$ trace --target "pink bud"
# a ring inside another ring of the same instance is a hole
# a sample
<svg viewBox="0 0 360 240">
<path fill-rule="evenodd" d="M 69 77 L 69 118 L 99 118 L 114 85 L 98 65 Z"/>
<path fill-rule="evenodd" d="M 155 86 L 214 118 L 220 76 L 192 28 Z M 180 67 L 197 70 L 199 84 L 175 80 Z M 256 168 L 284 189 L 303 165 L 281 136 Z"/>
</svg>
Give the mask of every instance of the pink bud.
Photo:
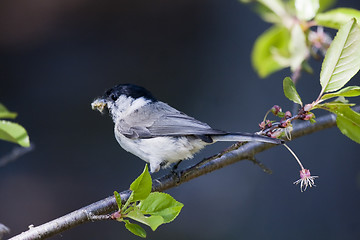
<svg viewBox="0 0 360 240">
<path fill-rule="evenodd" d="M 311 110 L 313 106 L 311 105 L 313 104 L 306 104 L 303 109 L 304 109 L 305 112 L 307 112 Z"/>
<path fill-rule="evenodd" d="M 118 219 L 122 217 L 121 213 L 118 211 L 114 213 L 111 215 L 112 220 L 113 219 Z"/>
<path fill-rule="evenodd" d="M 285 114 L 285 118 L 287 119 L 292 117 L 292 115 L 290 111 L 286 111 Z"/>
<path fill-rule="evenodd" d="M 280 125 L 279 126 L 283 128 L 285 128 L 289 126 L 290 125 L 290 121 L 288 120 L 280 122 Z"/>
<path fill-rule="evenodd" d="M 280 112 L 282 111 L 281 107 L 277 105 L 274 105 L 271 110 L 271 112 L 275 115 L 276 115 Z"/>
<path fill-rule="evenodd" d="M 309 120 L 313 118 L 314 116 L 314 114 L 312 113 L 305 115 L 303 119 L 304 120 Z"/>
<path fill-rule="evenodd" d="M 266 123 L 266 127 L 270 128 L 271 126 L 272 128 L 272 122 L 269 120 L 267 120 Z"/>
</svg>

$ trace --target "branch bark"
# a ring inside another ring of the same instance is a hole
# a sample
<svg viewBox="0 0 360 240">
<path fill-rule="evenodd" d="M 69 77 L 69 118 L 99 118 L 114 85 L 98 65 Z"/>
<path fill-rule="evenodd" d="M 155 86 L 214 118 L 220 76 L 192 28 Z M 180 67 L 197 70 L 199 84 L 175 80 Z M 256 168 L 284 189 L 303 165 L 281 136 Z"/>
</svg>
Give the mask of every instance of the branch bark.
<svg viewBox="0 0 360 240">
<path fill-rule="evenodd" d="M 233 145 L 234 147 L 210 158 L 202 160 L 201 162 L 180 172 L 178 177 L 173 174 L 166 175 L 157 179 L 153 180 L 153 191 L 164 191 L 174 187 L 198 177 L 245 159 L 253 159 L 256 154 L 275 146 L 277 145 L 255 142 L 251 142 L 241 145 Z M 111 196 L 104 199 L 46 223 L 36 227 L 32 227 L 27 231 L 13 237 L 11 240 L 44 239 L 52 236 L 83 223 L 95 220 L 97 215 L 102 215 L 111 213 L 117 210 L 117 205 L 114 197 Z M 296 124 L 292 133 L 292 138 L 294 139 L 319 131 L 336 126 L 336 117 L 333 113 L 325 116 L 317 118 L 317 122 L 313 124 L 306 122 L 301 122 Z M 130 194 L 129 190 L 120 193 L 122 200 L 126 201 Z M 353 110 L 359 111 L 360 107 Z"/>
</svg>

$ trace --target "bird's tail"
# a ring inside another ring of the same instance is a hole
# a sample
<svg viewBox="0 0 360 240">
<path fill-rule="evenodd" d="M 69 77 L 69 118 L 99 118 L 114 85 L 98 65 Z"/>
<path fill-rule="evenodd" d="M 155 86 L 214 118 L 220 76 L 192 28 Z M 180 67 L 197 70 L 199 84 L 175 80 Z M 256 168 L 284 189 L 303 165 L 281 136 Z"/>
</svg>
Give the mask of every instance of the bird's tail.
<svg viewBox="0 0 360 240">
<path fill-rule="evenodd" d="M 284 142 L 284 140 L 280 139 L 272 138 L 256 134 L 246 133 L 227 133 L 229 134 L 219 135 L 213 135 L 211 136 L 214 141 L 235 141 L 246 142 L 253 141 L 269 143 L 276 144 L 283 144 Z"/>
</svg>

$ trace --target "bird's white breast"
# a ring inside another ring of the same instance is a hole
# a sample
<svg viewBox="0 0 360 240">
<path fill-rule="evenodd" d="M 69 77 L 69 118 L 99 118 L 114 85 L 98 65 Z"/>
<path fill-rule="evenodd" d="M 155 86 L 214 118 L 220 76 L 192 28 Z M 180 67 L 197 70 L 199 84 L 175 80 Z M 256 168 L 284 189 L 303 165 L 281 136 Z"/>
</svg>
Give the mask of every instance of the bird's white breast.
<svg viewBox="0 0 360 240">
<path fill-rule="evenodd" d="M 132 153 L 150 164 L 151 172 L 157 172 L 160 168 L 160 164 L 165 163 L 165 167 L 169 166 L 173 163 L 175 163 L 181 160 L 188 159 L 192 158 L 194 154 L 200 150 L 208 144 L 199 139 L 194 137 L 157 137 L 146 139 L 131 139 L 126 137 L 122 135 L 117 135 L 116 138 L 120 145 L 127 151 Z"/>
</svg>

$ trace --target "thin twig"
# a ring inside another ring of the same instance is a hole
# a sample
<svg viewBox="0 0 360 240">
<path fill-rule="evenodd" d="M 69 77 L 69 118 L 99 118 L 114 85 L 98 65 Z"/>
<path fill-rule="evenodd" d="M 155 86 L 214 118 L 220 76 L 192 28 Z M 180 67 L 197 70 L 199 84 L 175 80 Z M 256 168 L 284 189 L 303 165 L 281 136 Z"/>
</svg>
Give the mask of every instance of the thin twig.
<svg viewBox="0 0 360 240">
<path fill-rule="evenodd" d="M 9 163 L 15 161 L 21 157 L 22 156 L 34 150 L 34 145 L 32 142 L 31 145 L 28 147 L 20 147 L 18 146 L 13 148 L 13 150 L 9 153 L 1 157 L 0 158 L 0 167 L 3 167 Z"/>
<path fill-rule="evenodd" d="M 0 223 L 0 240 L 4 238 L 2 237 L 6 234 L 10 233 L 10 229 L 4 225 Z"/>
<path fill-rule="evenodd" d="M 210 158 L 205 161 L 181 171 L 177 177 L 173 174 L 166 175 L 158 179 L 153 180 L 153 191 L 164 191 L 203 175 L 222 168 L 226 166 L 245 159 L 254 159 L 255 154 L 259 153 L 275 146 L 271 144 L 255 142 L 251 142 L 240 146 L 237 149 L 220 154 L 214 158 Z M 117 204 L 114 197 L 111 196 L 56 219 L 36 227 L 34 227 L 10 239 L 13 240 L 44 239 L 52 236 L 83 223 L 93 221 L 95 215 L 104 215 L 116 211 L 117 207 Z M 302 122 L 296 125 L 292 133 L 292 137 L 293 139 L 332 127 L 336 125 L 336 118 L 334 114 L 329 114 L 325 116 L 317 118 L 316 123 L 312 124 L 307 121 Z M 128 190 L 120 193 L 122 199 L 124 203 L 130 195 L 130 191 Z M 359 108 L 353 110 L 359 111 Z"/>
<path fill-rule="evenodd" d="M 266 165 L 259 161 L 254 157 L 252 158 L 247 159 L 251 161 L 256 165 L 259 166 L 264 172 L 268 174 L 272 174 L 272 170 L 266 166 Z"/>
</svg>

